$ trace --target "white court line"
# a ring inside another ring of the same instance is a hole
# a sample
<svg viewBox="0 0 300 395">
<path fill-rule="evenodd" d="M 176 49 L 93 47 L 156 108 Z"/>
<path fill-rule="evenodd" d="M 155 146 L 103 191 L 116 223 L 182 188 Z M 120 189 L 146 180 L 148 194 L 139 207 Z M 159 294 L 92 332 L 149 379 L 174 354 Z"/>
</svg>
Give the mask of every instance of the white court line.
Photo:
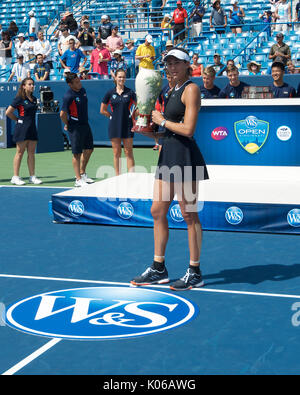
<svg viewBox="0 0 300 395">
<path fill-rule="evenodd" d="M 62 339 L 55 338 L 46 343 L 46 344 L 25 358 L 11 368 L 1 374 L 3 375 L 12 375 L 14 374 L 30 363 L 37 358 L 61 341 Z"/>
<path fill-rule="evenodd" d="M 25 279 L 42 280 L 55 281 L 70 282 L 89 283 L 96 284 L 115 285 L 119 285 L 132 286 L 129 282 L 113 282 L 97 280 L 88 280 L 80 279 L 64 278 L 48 277 L 34 276 L 20 275 L 0 274 L 0 278 L 16 278 Z M 235 294 L 257 296 L 273 297 L 286 298 L 291 298 L 300 299 L 300 295 L 286 294 L 265 293 L 261 292 L 240 291 L 232 290 L 216 289 L 212 289 L 203 287 L 201 288 L 192 288 L 191 291 L 209 292 L 216 293 Z M 149 287 L 159 288 L 170 289 L 168 285 L 152 285 Z"/>
<path fill-rule="evenodd" d="M 59 187 L 51 186 L 46 186 L 28 185 L 19 186 L 13 185 L 0 185 L 0 187 L 7 188 L 15 188 L 19 189 L 24 188 L 33 188 L 38 189 L 36 188 L 49 189 L 73 189 L 73 187 L 65 186 L 67 187 L 57 186 Z"/>
</svg>

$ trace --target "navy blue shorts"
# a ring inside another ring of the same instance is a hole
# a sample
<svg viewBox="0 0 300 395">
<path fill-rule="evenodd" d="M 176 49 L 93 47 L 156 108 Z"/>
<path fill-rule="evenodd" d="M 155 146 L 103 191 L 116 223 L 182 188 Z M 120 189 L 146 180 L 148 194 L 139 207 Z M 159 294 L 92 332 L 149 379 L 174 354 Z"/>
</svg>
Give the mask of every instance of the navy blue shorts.
<svg viewBox="0 0 300 395">
<path fill-rule="evenodd" d="M 90 124 L 82 124 L 84 125 L 76 124 L 71 124 L 73 125 L 69 125 L 68 133 L 71 144 L 73 154 L 79 154 L 83 152 L 83 150 L 92 149 L 94 148 L 93 137 L 91 129 L 89 125 Z"/>
</svg>

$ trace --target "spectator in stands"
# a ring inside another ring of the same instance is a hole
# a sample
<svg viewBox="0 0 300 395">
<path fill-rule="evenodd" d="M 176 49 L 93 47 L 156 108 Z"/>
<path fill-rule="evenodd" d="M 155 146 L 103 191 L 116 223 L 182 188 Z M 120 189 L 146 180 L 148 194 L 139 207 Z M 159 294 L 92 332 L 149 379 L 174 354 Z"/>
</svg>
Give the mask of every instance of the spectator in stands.
<svg viewBox="0 0 300 395">
<path fill-rule="evenodd" d="M 281 0 L 279 3 L 275 12 L 275 16 L 278 23 L 275 30 L 285 32 L 290 30 L 290 24 L 292 20 L 291 13 L 291 7 L 290 2 L 287 2 L 287 0 Z"/>
<path fill-rule="evenodd" d="M 83 27 L 78 28 L 78 33 L 77 37 L 80 42 L 81 46 L 81 49 L 85 55 L 88 55 L 94 48 L 95 33 L 93 28 L 91 27 L 90 26 L 89 21 L 85 19 L 84 21 L 83 19 Z"/>
<path fill-rule="evenodd" d="M 222 76 L 226 68 L 224 64 L 222 63 L 221 62 L 221 55 L 219 53 L 215 53 L 213 59 L 214 60 L 214 64 L 212 66 L 216 72 L 216 76 Z"/>
<path fill-rule="evenodd" d="M 220 4 L 220 0 L 214 0 L 212 6 L 213 8 L 210 17 L 209 21 L 210 25 L 210 28 L 214 28 L 217 34 L 224 34 L 226 30 L 227 22 L 227 18 L 226 14 L 224 10 L 221 6 Z"/>
<path fill-rule="evenodd" d="M 151 1 L 151 10 L 150 14 L 151 16 L 151 20 L 153 24 L 153 27 L 160 27 L 160 24 L 162 20 L 162 11 L 166 4 L 167 0 L 152 0 L 148 0 L 149 3 Z"/>
<path fill-rule="evenodd" d="M 34 45 L 36 40 L 36 36 L 35 33 L 31 33 L 30 35 L 29 33 L 29 40 L 27 43 L 27 52 L 28 60 L 30 63 L 30 67 L 33 68 L 36 60 L 34 52 Z"/>
<path fill-rule="evenodd" d="M 298 74 L 298 71 L 294 64 L 292 60 L 288 60 L 287 63 L 287 74 Z"/>
<path fill-rule="evenodd" d="M 62 23 L 67 25 L 70 34 L 77 36 L 78 30 L 78 25 L 74 17 L 72 12 L 68 11 L 66 11 L 62 19 Z"/>
<path fill-rule="evenodd" d="M 52 49 L 51 45 L 49 41 L 44 39 L 44 34 L 41 30 L 38 33 L 38 39 L 34 44 L 34 53 L 35 57 L 38 54 L 42 54 L 44 58 L 44 63 L 47 63 L 51 69 L 53 68 L 52 61 L 51 52 L 52 54 Z"/>
<path fill-rule="evenodd" d="M 27 49 L 28 51 L 27 44 L 27 43 L 25 39 L 24 33 L 19 33 L 19 36 L 18 34 L 17 39 L 14 44 L 15 50 L 15 54 L 16 56 L 23 55 L 25 61 L 29 60 L 27 58 L 26 60 L 27 54 Z"/>
<path fill-rule="evenodd" d="M 204 68 L 202 64 L 198 63 L 199 58 L 198 54 L 194 53 L 192 57 L 191 70 L 192 68 L 192 76 L 195 77 L 200 77 L 202 75 L 203 71 Z"/>
<path fill-rule="evenodd" d="M 126 74 L 127 70 L 127 66 L 126 62 L 122 56 L 122 51 L 117 49 L 112 53 L 113 57 L 110 64 L 110 74 L 113 80 L 115 80 L 115 78 L 117 70 L 121 69 L 125 71 Z"/>
<path fill-rule="evenodd" d="M 257 63 L 256 61 L 252 60 L 247 64 L 248 74 L 249 75 L 261 75 L 261 64 Z"/>
<path fill-rule="evenodd" d="M 89 75 L 89 69 L 87 69 L 84 67 L 79 67 L 79 79 L 82 80 L 91 80 L 93 76 Z"/>
<path fill-rule="evenodd" d="M 203 25 L 202 20 L 205 13 L 205 8 L 201 3 L 200 5 L 200 0 L 194 0 L 194 7 L 190 15 L 190 18 L 192 22 L 191 29 L 191 36 L 193 37 L 197 37 L 201 34 L 203 29 Z"/>
<path fill-rule="evenodd" d="M 298 3 L 296 4 L 295 11 L 295 15 L 294 22 L 298 22 L 298 23 L 294 25 L 294 30 L 299 31 L 300 29 L 300 0 L 298 0 Z"/>
<path fill-rule="evenodd" d="M 300 97 L 300 83 L 298 84 L 297 93 L 297 97 Z"/>
<path fill-rule="evenodd" d="M 90 59 L 90 67 L 89 71 L 98 73 L 101 77 L 101 79 L 107 79 L 109 78 L 108 71 L 108 62 L 111 61 L 111 55 L 107 48 L 103 45 L 102 41 L 100 38 L 96 38 L 96 48 L 92 51 Z"/>
<path fill-rule="evenodd" d="M 75 41 L 75 47 L 78 48 L 80 47 L 80 42 L 75 36 L 70 34 L 68 28 L 65 26 L 60 27 L 61 35 L 58 41 L 58 52 L 61 57 L 68 48 L 69 50 L 69 41 L 70 39 L 74 39 Z"/>
<path fill-rule="evenodd" d="M 49 64 L 44 62 L 44 57 L 42 54 L 38 54 L 37 56 L 36 54 L 36 60 L 37 62 L 35 66 L 34 65 L 33 73 L 35 77 L 36 81 L 43 81 L 50 80 L 50 69 Z"/>
<path fill-rule="evenodd" d="M 19 29 L 15 21 L 11 21 L 9 25 L 8 30 L 7 30 L 11 38 L 13 38 L 17 36 Z"/>
<path fill-rule="evenodd" d="M 176 4 L 177 4 L 177 8 L 174 10 L 173 15 L 170 22 L 171 24 L 174 20 L 173 34 L 174 32 L 174 41 L 175 45 L 180 42 L 184 41 L 185 37 L 185 31 L 183 31 L 185 28 L 188 29 L 188 16 L 187 12 L 182 6 L 182 1 L 178 0 Z"/>
<path fill-rule="evenodd" d="M 28 64 L 24 64 L 24 59 L 23 55 L 18 55 L 17 60 L 17 61 L 13 66 L 11 73 L 8 79 L 8 83 L 9 82 L 15 77 L 18 82 L 20 82 L 26 78 L 28 77 L 29 79 L 30 75 L 30 69 Z"/>
<path fill-rule="evenodd" d="M 63 55 L 60 58 L 60 62 L 64 70 L 64 72 L 78 73 L 81 59 L 83 59 L 83 64 L 82 62 L 81 66 L 84 66 L 87 60 L 87 58 L 80 49 L 75 47 L 75 40 L 70 38 L 69 43 L 69 49 L 65 51 Z"/>
<path fill-rule="evenodd" d="M 106 15 L 102 15 L 101 17 L 101 21 L 98 30 L 98 35 L 97 37 L 102 39 L 103 44 L 104 43 L 104 39 L 105 40 L 110 36 L 112 35 L 112 28 L 113 26 L 109 19 L 110 18 Z"/>
<path fill-rule="evenodd" d="M 2 65 L 11 65 L 12 59 L 12 41 L 8 32 L 6 31 L 5 30 L 2 34 L 2 39 L 0 42 L 0 52 L 1 50 L 0 63 Z"/>
<path fill-rule="evenodd" d="M 269 38 L 271 35 L 271 31 L 272 15 L 272 11 L 268 10 L 269 11 L 264 11 L 263 14 L 260 14 L 259 17 L 263 22 L 266 26 L 265 25 L 264 29 L 267 33 Z"/>
<path fill-rule="evenodd" d="M 135 47 L 134 44 L 134 40 L 130 39 L 128 39 L 125 43 L 125 49 L 126 51 L 130 51 L 130 52 L 134 51 Z"/>
<path fill-rule="evenodd" d="M 232 33 L 236 34 L 238 33 L 242 33 L 242 27 L 245 16 L 245 13 L 243 8 L 238 6 L 238 0 L 231 0 L 231 3 L 232 7 L 229 11 L 230 25 Z"/>
<path fill-rule="evenodd" d="M 275 61 L 272 65 L 272 74 L 273 82 L 271 86 L 270 85 L 270 89 L 273 93 L 274 98 L 287 98 L 296 97 L 296 90 L 291 86 L 284 82 L 283 79 L 285 71 L 285 66 L 283 62 Z"/>
<path fill-rule="evenodd" d="M 35 16 L 35 13 L 32 9 L 28 14 L 30 18 L 29 25 L 29 34 L 33 33 L 37 34 L 37 33 L 39 30 L 39 24 Z"/>
<path fill-rule="evenodd" d="M 171 29 L 171 27 L 172 27 L 170 22 L 171 20 L 171 16 L 169 14 L 165 14 L 161 23 L 161 29 Z"/>
<path fill-rule="evenodd" d="M 122 37 L 118 35 L 119 26 L 115 25 L 112 27 L 112 31 L 111 36 L 108 37 L 106 42 L 106 46 L 107 48 L 111 53 L 118 49 L 121 50 L 125 49 L 124 48 L 124 43 Z"/>
<path fill-rule="evenodd" d="M 130 29 L 134 29 L 135 28 L 135 24 L 136 16 L 135 8 L 130 4 L 131 5 L 123 5 L 124 8 L 127 8 L 126 13 L 126 18 L 127 18 L 129 23 L 129 27 Z"/>
<path fill-rule="evenodd" d="M 203 86 L 200 86 L 201 98 L 209 99 L 212 98 L 219 98 L 220 88 L 218 87 L 214 84 L 216 73 L 216 72 L 213 66 L 209 66 L 204 69 L 202 77 L 203 79 Z"/>
<path fill-rule="evenodd" d="M 229 65 L 227 68 L 227 76 L 229 80 L 229 82 L 220 92 L 219 97 L 222 98 L 241 98 L 244 87 L 249 86 L 248 84 L 243 82 L 239 80 L 239 73 L 238 68 L 234 65 Z"/>
<path fill-rule="evenodd" d="M 153 60 L 154 62 L 155 56 L 155 50 L 153 46 L 151 45 L 153 40 L 152 35 L 148 34 L 145 39 L 144 43 L 139 45 L 136 52 L 135 59 L 139 61 L 139 68 L 154 69 Z"/>
<path fill-rule="evenodd" d="M 283 42 L 284 35 L 281 33 L 277 33 L 276 37 L 277 43 L 278 44 L 273 44 L 270 49 L 269 55 L 269 59 L 273 60 L 273 61 L 278 57 L 280 57 L 285 66 L 287 62 L 291 57 L 291 52 L 290 48 L 287 44 Z"/>
</svg>

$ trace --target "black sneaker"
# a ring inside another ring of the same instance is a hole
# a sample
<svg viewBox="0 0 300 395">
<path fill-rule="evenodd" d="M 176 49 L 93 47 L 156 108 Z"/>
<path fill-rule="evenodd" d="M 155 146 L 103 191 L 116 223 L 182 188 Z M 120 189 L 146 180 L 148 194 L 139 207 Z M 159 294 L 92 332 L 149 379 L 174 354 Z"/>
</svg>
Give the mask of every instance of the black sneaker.
<svg viewBox="0 0 300 395">
<path fill-rule="evenodd" d="M 188 267 L 186 274 L 180 279 L 171 284 L 170 285 L 170 289 L 177 291 L 182 290 L 187 290 L 191 289 L 195 287 L 201 287 L 204 285 L 204 281 L 202 279 L 202 275 L 195 272 L 189 268 Z"/>
<path fill-rule="evenodd" d="M 166 268 L 162 271 L 155 270 L 153 267 L 148 267 L 145 272 L 141 275 L 134 278 L 131 282 L 132 285 L 138 286 L 156 284 L 164 284 L 169 282 L 168 273 Z"/>
</svg>

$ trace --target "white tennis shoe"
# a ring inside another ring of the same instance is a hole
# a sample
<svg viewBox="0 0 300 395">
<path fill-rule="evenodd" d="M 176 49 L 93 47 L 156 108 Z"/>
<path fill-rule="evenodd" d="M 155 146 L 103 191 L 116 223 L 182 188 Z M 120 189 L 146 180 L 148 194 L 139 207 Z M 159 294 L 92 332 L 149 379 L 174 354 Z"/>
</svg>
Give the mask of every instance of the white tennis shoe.
<svg viewBox="0 0 300 395">
<path fill-rule="evenodd" d="M 13 176 L 11 179 L 11 183 L 15 185 L 22 186 L 20 185 L 25 185 L 25 182 L 18 176 Z"/>
<path fill-rule="evenodd" d="M 81 175 L 81 179 L 87 183 L 90 184 L 90 183 L 94 183 L 94 180 L 88 177 L 86 173 L 85 173 Z"/>
<path fill-rule="evenodd" d="M 36 185 L 42 184 L 42 180 L 41 180 L 34 175 L 29 177 L 29 182 Z"/>
</svg>

